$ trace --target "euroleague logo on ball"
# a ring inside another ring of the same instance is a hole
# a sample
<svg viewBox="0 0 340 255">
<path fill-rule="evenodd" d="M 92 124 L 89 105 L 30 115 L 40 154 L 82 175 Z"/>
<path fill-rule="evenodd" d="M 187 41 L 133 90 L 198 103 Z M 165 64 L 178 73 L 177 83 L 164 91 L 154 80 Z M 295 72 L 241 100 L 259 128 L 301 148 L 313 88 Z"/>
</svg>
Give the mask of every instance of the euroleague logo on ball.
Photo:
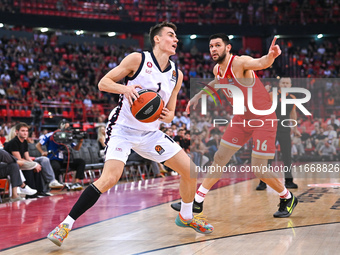
<svg viewBox="0 0 340 255">
<path fill-rule="evenodd" d="M 152 68 L 152 63 L 151 62 L 147 62 L 147 66 L 150 68 Z"/>
<path fill-rule="evenodd" d="M 137 99 L 138 103 L 143 104 L 144 102 L 144 98 L 140 97 Z"/>
</svg>

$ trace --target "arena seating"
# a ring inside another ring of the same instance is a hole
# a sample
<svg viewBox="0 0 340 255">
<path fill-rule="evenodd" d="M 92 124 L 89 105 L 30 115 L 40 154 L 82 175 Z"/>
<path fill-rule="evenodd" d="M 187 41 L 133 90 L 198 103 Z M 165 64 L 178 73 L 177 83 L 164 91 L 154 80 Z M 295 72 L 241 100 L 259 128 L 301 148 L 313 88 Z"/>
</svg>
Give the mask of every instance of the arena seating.
<svg viewBox="0 0 340 255">
<path fill-rule="evenodd" d="M 202 22 L 206 23 L 225 24 L 239 24 L 236 13 L 248 14 L 243 16 L 241 23 L 258 24 L 268 23 L 273 24 L 295 24 L 300 22 L 305 23 L 327 23 L 331 22 L 335 23 L 340 20 L 340 14 L 338 5 L 333 6 L 328 3 L 316 4 L 299 4 L 298 1 L 291 2 L 270 3 L 265 0 L 262 4 L 251 2 L 248 0 L 233 0 L 226 2 L 221 1 L 211 6 L 202 1 L 173 1 L 162 6 L 161 10 L 157 14 L 157 7 L 158 1 L 149 0 L 141 1 L 134 6 L 134 0 L 122 0 L 112 3 L 105 1 L 96 1 L 92 2 L 80 1 L 75 1 L 63 2 L 56 0 L 46 0 L 37 2 L 33 2 L 28 0 L 15 0 L 13 3 L 13 9 L 25 14 L 56 16 L 89 19 L 115 20 L 117 21 L 127 19 L 137 22 L 156 22 L 158 15 L 160 21 L 164 20 L 169 16 L 172 22 L 198 23 Z"/>
</svg>

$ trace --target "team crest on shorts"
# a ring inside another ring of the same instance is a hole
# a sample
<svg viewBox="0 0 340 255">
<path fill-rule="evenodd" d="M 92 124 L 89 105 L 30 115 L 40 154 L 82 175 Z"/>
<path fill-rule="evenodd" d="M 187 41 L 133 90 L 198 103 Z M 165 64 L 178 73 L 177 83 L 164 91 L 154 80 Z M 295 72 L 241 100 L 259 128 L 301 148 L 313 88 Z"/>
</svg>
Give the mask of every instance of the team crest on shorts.
<svg viewBox="0 0 340 255">
<path fill-rule="evenodd" d="M 238 142 L 238 138 L 234 137 L 232 140 L 233 143 L 237 143 Z"/>
<path fill-rule="evenodd" d="M 161 147 L 163 146 L 157 145 L 155 147 L 156 152 L 160 155 L 162 155 L 164 152 L 165 150 Z"/>
</svg>

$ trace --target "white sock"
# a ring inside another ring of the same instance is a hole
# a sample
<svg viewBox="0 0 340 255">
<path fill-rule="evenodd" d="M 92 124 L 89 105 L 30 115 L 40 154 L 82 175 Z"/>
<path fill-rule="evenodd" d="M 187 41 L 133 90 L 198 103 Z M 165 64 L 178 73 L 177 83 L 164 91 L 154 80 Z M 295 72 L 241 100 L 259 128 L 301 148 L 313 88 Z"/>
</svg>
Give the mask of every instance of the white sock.
<svg viewBox="0 0 340 255">
<path fill-rule="evenodd" d="M 205 188 L 201 185 L 200 186 L 195 195 L 195 201 L 199 203 L 203 202 L 205 197 L 209 190 Z"/>
<path fill-rule="evenodd" d="M 193 202 L 189 203 L 184 203 L 182 199 L 181 203 L 181 207 L 180 214 L 184 220 L 188 220 L 193 218 L 192 209 L 193 211 Z"/>
<path fill-rule="evenodd" d="M 291 198 L 291 194 L 285 187 L 284 190 L 280 193 L 279 194 L 280 198 L 285 199 L 290 199 Z"/>
<path fill-rule="evenodd" d="M 69 225 L 69 229 L 71 230 L 75 221 L 73 218 L 68 215 L 62 223 L 62 224 L 65 223 Z"/>
</svg>

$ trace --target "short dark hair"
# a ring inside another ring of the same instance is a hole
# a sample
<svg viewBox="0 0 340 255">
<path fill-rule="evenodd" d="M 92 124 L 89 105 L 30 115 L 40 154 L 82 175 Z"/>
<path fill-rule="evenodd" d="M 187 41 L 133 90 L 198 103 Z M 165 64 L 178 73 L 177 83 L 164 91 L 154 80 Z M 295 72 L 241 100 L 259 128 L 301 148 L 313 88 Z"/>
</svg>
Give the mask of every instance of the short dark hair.
<svg viewBox="0 0 340 255">
<path fill-rule="evenodd" d="M 29 128 L 29 127 L 26 123 L 22 122 L 18 123 L 15 127 L 16 131 L 18 131 L 23 127 Z"/>
<path fill-rule="evenodd" d="M 155 45 L 154 36 L 159 35 L 160 35 L 160 31 L 165 27 L 169 27 L 173 29 L 175 32 L 177 29 L 177 28 L 175 24 L 171 22 L 164 21 L 164 22 L 158 24 L 150 28 L 149 36 L 152 47 L 153 49 Z"/>
<path fill-rule="evenodd" d="M 213 39 L 217 39 L 218 38 L 222 39 L 222 40 L 226 45 L 230 44 L 230 42 L 229 38 L 226 34 L 222 33 L 216 33 L 218 34 L 214 34 L 210 36 L 209 41 Z"/>
</svg>

